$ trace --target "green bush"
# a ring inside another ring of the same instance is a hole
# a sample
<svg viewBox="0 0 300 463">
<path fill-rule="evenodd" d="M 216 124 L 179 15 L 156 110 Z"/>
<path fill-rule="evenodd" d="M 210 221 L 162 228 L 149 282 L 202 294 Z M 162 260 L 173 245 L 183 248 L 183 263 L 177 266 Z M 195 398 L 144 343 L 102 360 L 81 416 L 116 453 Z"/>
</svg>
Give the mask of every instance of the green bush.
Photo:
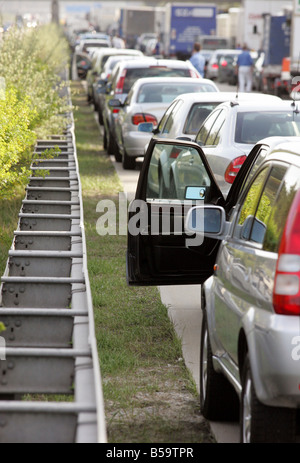
<svg viewBox="0 0 300 463">
<path fill-rule="evenodd" d="M 32 158 L 31 154 L 37 138 L 43 138 L 47 135 L 62 133 L 67 123 L 64 115 L 69 109 L 67 100 L 61 97 L 62 84 L 60 76 L 68 64 L 69 53 L 68 44 L 57 25 L 48 25 L 35 29 L 12 29 L 4 35 L 0 51 L 0 76 L 6 87 L 0 94 L 0 198 L 11 194 L 15 185 L 21 183 L 26 183 Z"/>
</svg>

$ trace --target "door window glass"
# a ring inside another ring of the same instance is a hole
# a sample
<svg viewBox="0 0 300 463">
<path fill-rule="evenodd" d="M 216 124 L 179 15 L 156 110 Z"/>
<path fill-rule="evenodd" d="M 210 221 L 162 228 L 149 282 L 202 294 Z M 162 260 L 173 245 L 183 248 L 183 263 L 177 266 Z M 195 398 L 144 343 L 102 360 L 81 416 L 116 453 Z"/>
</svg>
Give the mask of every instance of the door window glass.
<svg viewBox="0 0 300 463">
<path fill-rule="evenodd" d="M 217 110 L 211 114 L 206 120 L 200 129 L 196 137 L 196 142 L 200 144 L 202 146 L 206 144 L 207 137 L 208 137 L 210 132 L 213 125 L 220 113 L 221 112 Z"/>
<path fill-rule="evenodd" d="M 258 176 L 250 189 L 241 212 L 239 223 L 237 229 L 240 234 L 240 238 L 251 242 L 255 244 L 263 245 L 267 233 L 268 225 L 276 200 L 283 179 L 287 169 L 286 166 L 277 165 L 272 168 L 266 179 L 268 169 L 264 169 Z"/>
<path fill-rule="evenodd" d="M 272 208 L 264 243 L 264 250 L 271 252 L 278 252 L 282 236 L 288 215 L 292 202 L 296 194 L 300 187 L 300 173 L 299 168 L 292 166 L 285 177 L 280 190 L 278 193 L 276 203 Z"/>
<path fill-rule="evenodd" d="M 193 105 L 188 115 L 184 130 L 183 132 L 186 134 L 191 134 L 196 135 L 207 117 L 209 116 L 213 109 L 221 103 L 219 102 L 210 103 L 198 103 Z"/>
<path fill-rule="evenodd" d="M 183 103 L 183 102 L 181 99 L 173 109 L 174 110 L 170 113 L 163 130 L 163 133 L 168 134 L 171 132 L 178 121 L 178 115 L 180 115 L 179 109 L 180 109 Z"/>
<path fill-rule="evenodd" d="M 215 146 L 219 143 L 220 137 L 220 132 L 222 128 L 225 121 L 226 115 L 225 111 L 223 110 L 222 110 L 217 118 L 214 123 L 206 140 L 205 145 Z"/>
<path fill-rule="evenodd" d="M 159 133 L 163 133 L 162 132 L 167 120 L 171 113 L 174 109 L 178 103 L 178 101 L 174 101 L 169 107 L 163 116 L 158 126 Z"/>
<path fill-rule="evenodd" d="M 270 169 L 266 168 L 257 176 L 249 190 L 241 208 L 237 224 L 235 228 L 234 235 L 235 238 L 245 240 L 249 240 L 250 238 L 253 219 L 255 215 L 260 198 L 263 187 Z"/>
<path fill-rule="evenodd" d="M 198 199 L 208 201 L 210 197 L 211 180 L 198 152 L 196 149 L 184 145 L 162 144 L 157 144 L 154 149 L 150 163 L 148 175 L 147 190 L 147 201 L 160 199 L 163 200 L 178 200 L 183 201 L 187 199 L 192 200 Z M 190 197 L 191 192 L 197 192 L 198 198 Z"/>
</svg>

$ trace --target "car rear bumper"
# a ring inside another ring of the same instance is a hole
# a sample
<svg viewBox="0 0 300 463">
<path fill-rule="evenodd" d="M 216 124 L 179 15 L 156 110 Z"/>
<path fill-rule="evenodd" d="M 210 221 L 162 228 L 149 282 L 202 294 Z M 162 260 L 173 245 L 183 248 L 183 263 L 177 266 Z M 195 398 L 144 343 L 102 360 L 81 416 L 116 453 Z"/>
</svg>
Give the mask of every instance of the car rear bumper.
<svg viewBox="0 0 300 463">
<path fill-rule="evenodd" d="M 300 317 L 278 315 L 267 313 L 263 314 L 260 310 L 259 315 L 255 321 L 254 319 L 253 329 L 248 336 L 250 360 L 256 393 L 260 401 L 266 405 L 293 408 L 300 407 Z"/>
<path fill-rule="evenodd" d="M 152 134 L 145 133 L 136 131 L 130 131 L 126 133 L 125 132 L 123 139 L 124 147 L 128 156 L 133 157 L 143 157 L 145 153 L 145 147 L 149 142 L 152 136 Z"/>
</svg>

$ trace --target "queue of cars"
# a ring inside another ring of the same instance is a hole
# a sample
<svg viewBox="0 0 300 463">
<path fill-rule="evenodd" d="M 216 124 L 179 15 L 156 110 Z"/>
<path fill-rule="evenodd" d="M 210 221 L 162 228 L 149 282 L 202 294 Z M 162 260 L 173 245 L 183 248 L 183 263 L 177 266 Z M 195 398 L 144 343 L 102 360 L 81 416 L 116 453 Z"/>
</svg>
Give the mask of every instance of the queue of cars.
<svg viewBox="0 0 300 463">
<path fill-rule="evenodd" d="M 189 63 L 139 59 L 119 60 L 107 81 L 100 84 L 99 94 L 104 96 L 103 118 L 106 147 L 126 169 L 133 168 L 136 156 L 144 156 L 135 201 L 130 205 L 128 221 L 136 225 L 137 231 L 129 228 L 127 256 L 127 283 L 132 286 L 201 284 L 202 324 L 200 358 L 200 401 L 202 415 L 209 420 L 229 420 L 239 415 L 241 443 L 294 442 L 299 441 L 300 377 L 300 243 L 300 113 L 297 102 L 283 101 L 277 97 L 259 94 L 221 93 L 211 80 L 194 77 Z"/>
</svg>

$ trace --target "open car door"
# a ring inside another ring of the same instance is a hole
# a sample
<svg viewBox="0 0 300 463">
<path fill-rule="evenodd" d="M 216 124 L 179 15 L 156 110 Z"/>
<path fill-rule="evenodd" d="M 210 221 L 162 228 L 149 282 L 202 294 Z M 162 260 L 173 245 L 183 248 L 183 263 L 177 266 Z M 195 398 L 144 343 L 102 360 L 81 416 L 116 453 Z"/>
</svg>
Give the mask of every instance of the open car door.
<svg viewBox="0 0 300 463">
<path fill-rule="evenodd" d="M 150 143 L 144 161 L 140 176 L 135 199 L 130 205 L 128 221 L 127 278 L 128 285 L 174 285 L 201 284 L 212 274 L 219 245 L 219 241 L 215 239 L 189 235 L 185 233 L 185 222 L 186 216 L 191 207 L 204 204 L 219 205 L 224 206 L 224 199 L 202 150 L 198 145 L 192 142 L 176 140 L 161 140 L 153 138 Z"/>
</svg>

